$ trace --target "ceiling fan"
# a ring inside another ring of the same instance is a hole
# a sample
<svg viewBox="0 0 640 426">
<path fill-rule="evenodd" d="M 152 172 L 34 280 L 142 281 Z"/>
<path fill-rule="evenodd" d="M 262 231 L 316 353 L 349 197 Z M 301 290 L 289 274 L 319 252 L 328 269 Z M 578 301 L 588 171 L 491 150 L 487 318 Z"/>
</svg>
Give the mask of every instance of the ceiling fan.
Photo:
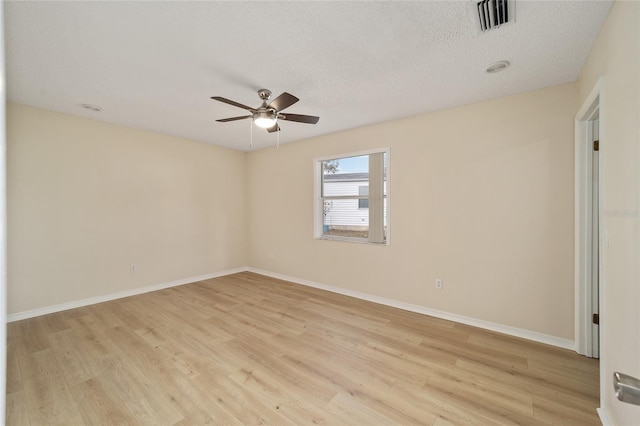
<svg viewBox="0 0 640 426">
<path fill-rule="evenodd" d="M 298 98 L 286 92 L 283 93 L 269 103 L 267 103 L 271 96 L 271 91 L 264 89 L 259 89 L 258 94 L 263 102 L 261 106 L 257 108 L 253 108 L 225 98 L 217 96 L 211 97 L 212 99 L 250 111 L 250 115 L 215 120 L 219 122 L 227 122 L 251 118 L 256 125 L 267 130 L 270 133 L 279 131 L 278 120 L 290 121 L 311 124 L 315 124 L 319 121 L 319 117 L 315 116 L 285 113 L 280 112 L 299 101 Z"/>
</svg>

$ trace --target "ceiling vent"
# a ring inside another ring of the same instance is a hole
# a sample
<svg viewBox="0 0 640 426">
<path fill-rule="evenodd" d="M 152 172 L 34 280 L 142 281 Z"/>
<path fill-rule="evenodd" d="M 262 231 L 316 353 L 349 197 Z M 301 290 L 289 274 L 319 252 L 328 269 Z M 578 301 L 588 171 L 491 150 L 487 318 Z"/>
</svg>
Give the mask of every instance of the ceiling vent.
<svg viewBox="0 0 640 426">
<path fill-rule="evenodd" d="M 474 5 L 476 21 L 479 25 L 480 31 L 485 31 L 497 28 L 507 23 L 515 21 L 515 0 L 473 0 L 472 3 Z"/>
</svg>

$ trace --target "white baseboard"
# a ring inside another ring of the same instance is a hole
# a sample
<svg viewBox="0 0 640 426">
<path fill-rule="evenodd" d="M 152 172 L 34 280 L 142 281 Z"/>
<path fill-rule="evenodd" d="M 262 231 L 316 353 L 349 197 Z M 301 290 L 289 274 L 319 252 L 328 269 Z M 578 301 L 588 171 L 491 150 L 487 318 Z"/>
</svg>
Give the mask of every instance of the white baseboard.
<svg viewBox="0 0 640 426">
<path fill-rule="evenodd" d="M 456 322 L 526 339 L 566 349 L 574 350 L 574 341 L 536 332 L 446 312 L 359 292 L 268 271 L 250 267 L 242 267 L 200 276 L 187 278 L 168 282 L 109 294 L 36 309 L 9 314 L 6 322 L 11 322 L 104 302 L 191 283 L 247 271 L 287 281 L 369 301 L 405 310 Z M 598 412 L 603 420 L 605 414 L 600 408 Z"/>
<path fill-rule="evenodd" d="M 170 282 L 153 285 L 109 294 L 65 303 L 11 314 L 8 315 L 7 322 L 11 322 L 53 313 L 71 309 L 118 299 L 168 288 L 196 282 L 247 271 L 248 267 L 241 267 L 204 275 L 176 280 Z"/>
<path fill-rule="evenodd" d="M 247 271 L 291 282 L 369 301 L 413 312 L 448 320 L 472 326 L 505 334 L 530 340 L 574 351 L 574 341 L 528 330 L 477 319 L 460 315 L 432 309 L 420 306 L 350 290 L 319 283 L 255 268 L 249 267 Z"/>
<path fill-rule="evenodd" d="M 601 421 L 603 426 L 613 426 L 614 424 L 610 419 L 603 407 L 597 409 L 597 412 Z"/>
</svg>

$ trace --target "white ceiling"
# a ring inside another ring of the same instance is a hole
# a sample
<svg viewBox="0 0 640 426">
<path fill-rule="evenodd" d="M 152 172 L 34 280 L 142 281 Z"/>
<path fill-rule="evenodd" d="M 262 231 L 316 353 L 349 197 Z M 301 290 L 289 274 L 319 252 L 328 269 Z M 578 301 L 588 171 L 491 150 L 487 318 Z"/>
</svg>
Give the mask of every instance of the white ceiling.
<svg viewBox="0 0 640 426">
<path fill-rule="evenodd" d="M 271 90 L 275 97 L 285 90 L 301 99 L 286 112 L 321 116 L 318 125 L 281 122 L 280 143 L 287 143 L 333 132 L 569 82 L 576 80 L 612 4 L 608 1 L 516 1 L 516 22 L 481 34 L 473 19 L 473 2 L 465 1 L 375 2 L 192 2 L 188 1 L 168 2 L 5 2 L 7 86 L 10 101 L 242 150 L 250 149 L 251 120 L 217 124 L 216 119 L 244 115 L 246 111 L 209 99 L 216 94 L 256 108 L 260 103 L 256 91 L 263 87 Z M 253 149 L 275 145 L 278 137 L 255 127 L 253 134 Z M 503 73 L 489 74 L 483 72 L 490 63 L 508 59 L 513 65 Z M 82 108 L 81 103 L 100 105 L 103 110 L 99 114 Z"/>
</svg>

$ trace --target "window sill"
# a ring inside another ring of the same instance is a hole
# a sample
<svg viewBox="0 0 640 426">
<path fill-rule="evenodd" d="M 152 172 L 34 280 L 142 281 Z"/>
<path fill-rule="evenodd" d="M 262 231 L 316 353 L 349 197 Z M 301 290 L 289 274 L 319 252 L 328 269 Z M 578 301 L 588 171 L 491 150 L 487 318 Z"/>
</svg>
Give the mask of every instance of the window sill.
<svg viewBox="0 0 640 426">
<path fill-rule="evenodd" d="M 360 238 L 347 237 L 333 236 L 326 236 L 324 235 L 319 237 L 315 237 L 316 240 L 334 241 L 341 242 L 347 242 L 359 244 L 364 244 L 376 246 L 387 246 L 389 245 L 388 241 L 380 243 L 376 243 L 370 242 L 366 239 Z"/>
</svg>

